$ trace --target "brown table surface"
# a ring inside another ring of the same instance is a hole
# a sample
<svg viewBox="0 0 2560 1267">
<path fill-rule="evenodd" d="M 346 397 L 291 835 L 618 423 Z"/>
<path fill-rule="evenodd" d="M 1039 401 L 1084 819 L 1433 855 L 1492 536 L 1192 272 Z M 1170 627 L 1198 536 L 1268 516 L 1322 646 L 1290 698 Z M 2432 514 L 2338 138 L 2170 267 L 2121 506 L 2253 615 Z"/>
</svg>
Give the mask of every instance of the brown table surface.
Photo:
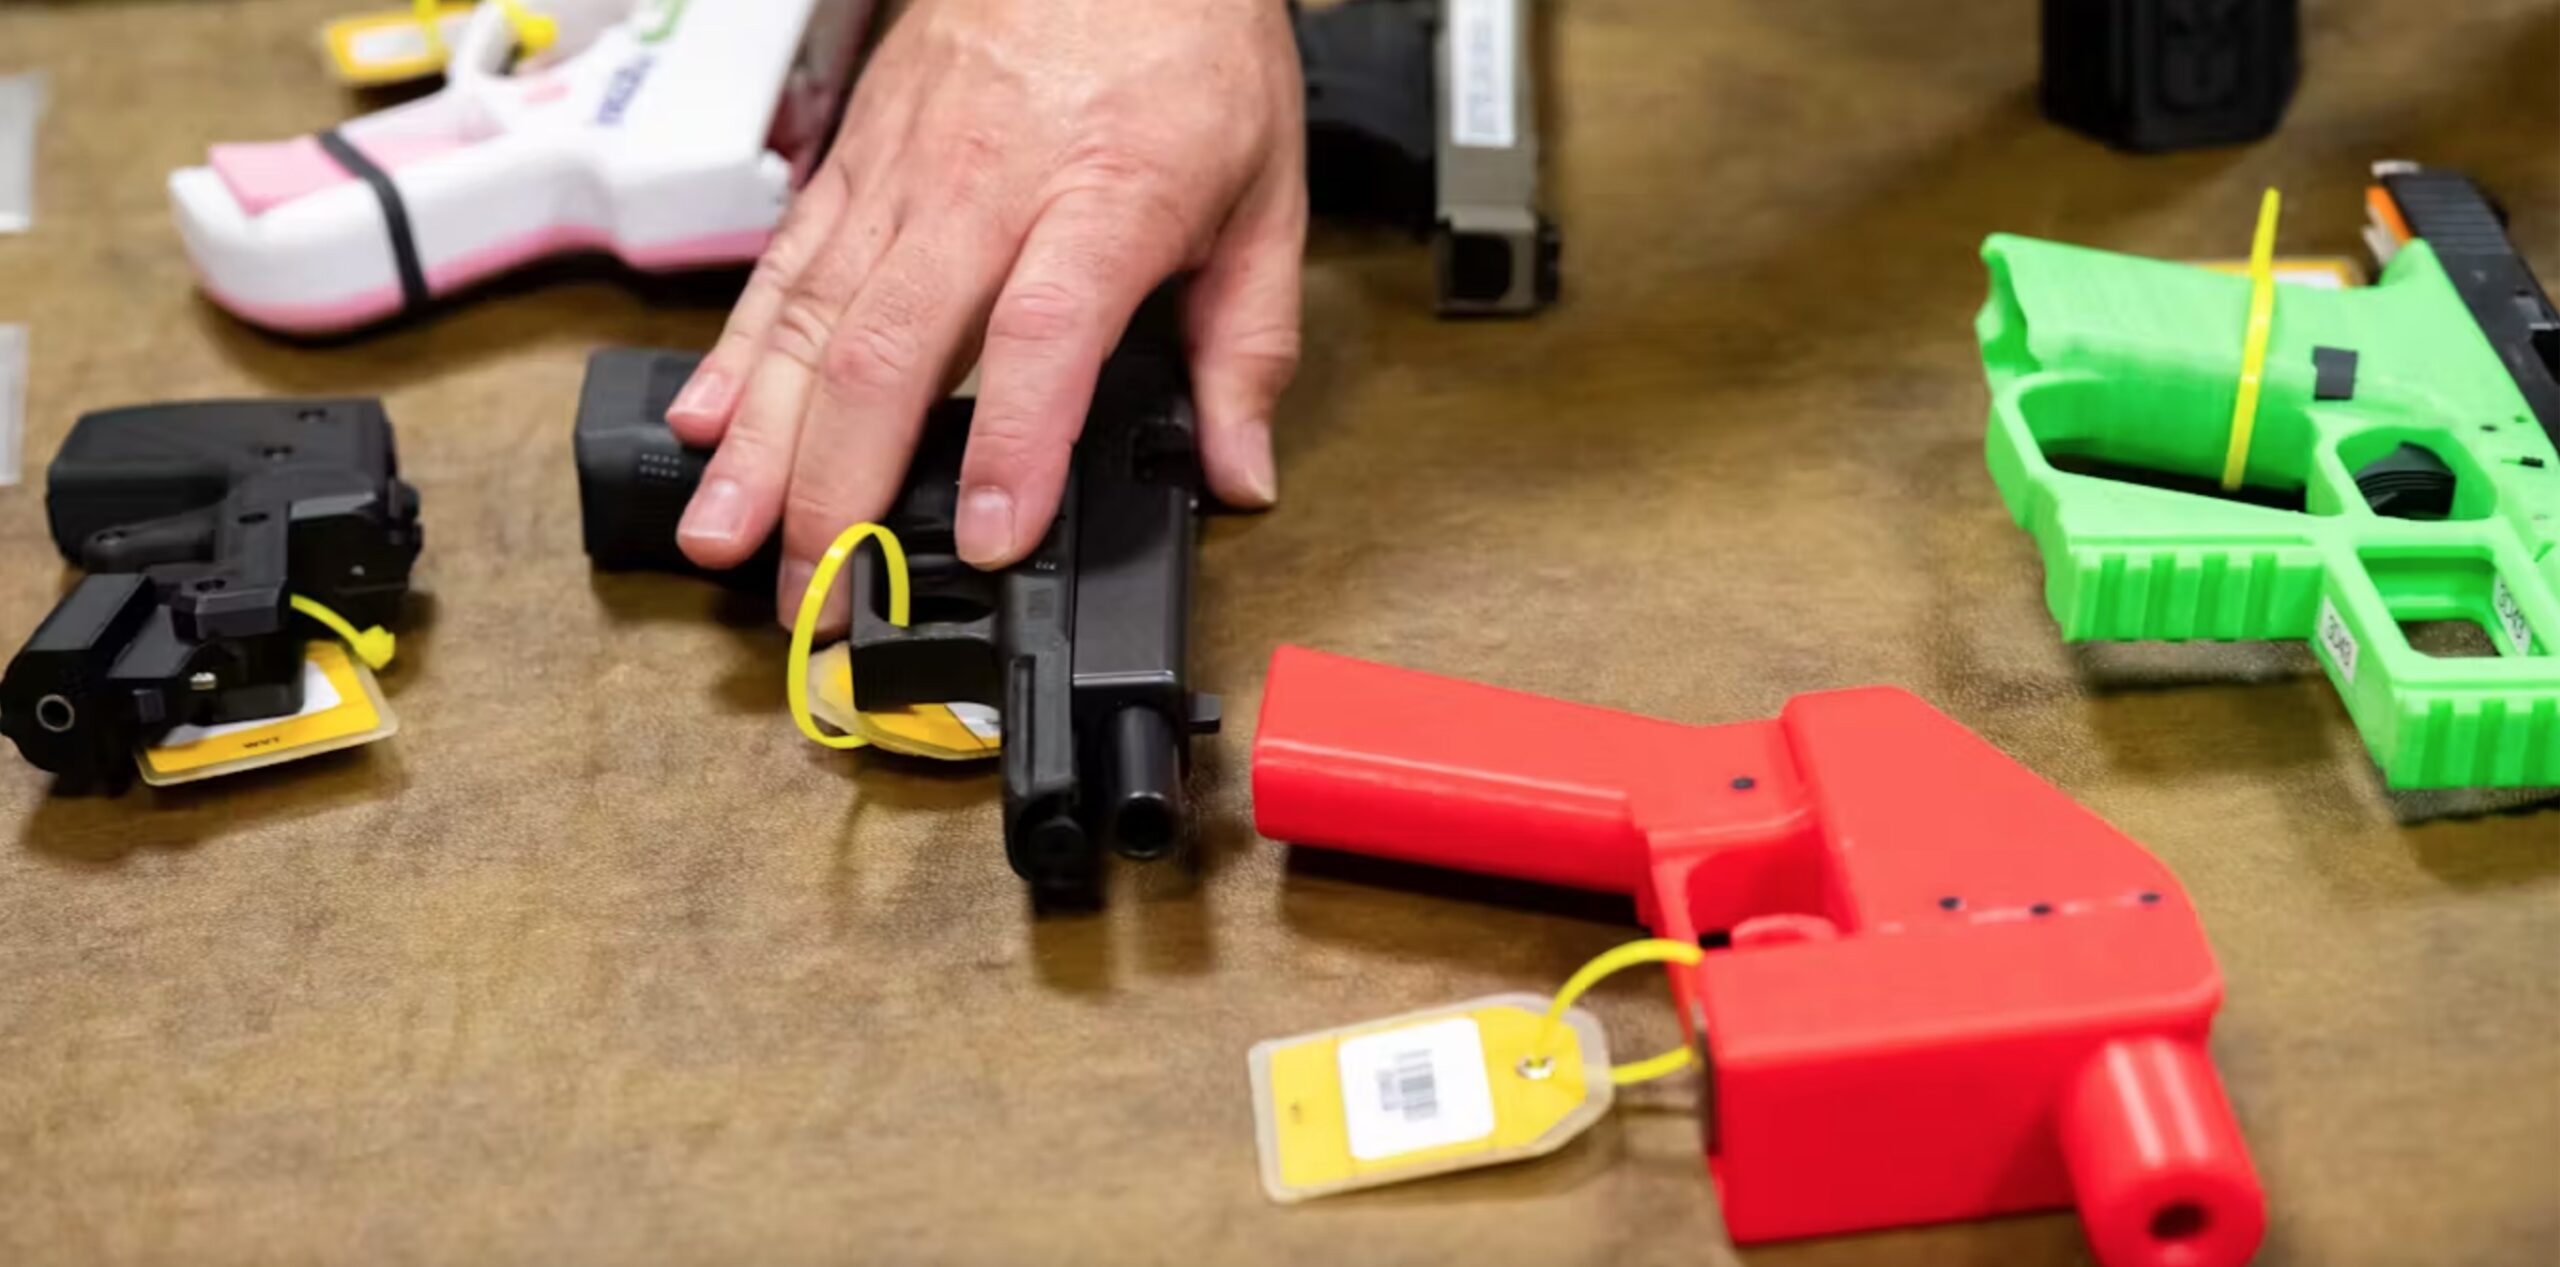
<svg viewBox="0 0 2560 1267">
<path fill-rule="evenodd" d="M 1981 465 L 1977 241 L 1999 228 L 2178 258 L 2243 251 L 2260 189 L 2286 189 L 2288 248 L 2353 251 L 2366 163 L 2402 155 L 2467 169 L 2503 194 L 2546 277 L 2560 273 L 2560 7 L 2547 0 L 2309 4 L 2307 82 L 2280 136 L 2245 149 L 2148 160 L 2108 153 L 2036 116 L 2034 4 L 1576 0 L 1556 5 L 1553 184 L 1569 243 L 1570 298 L 1527 324 L 1435 323 L 1423 252 L 1386 239 L 1322 239 L 1309 270 L 1310 363 L 1284 417 L 1284 507 L 1209 530 L 1196 617 L 1198 674 L 1236 721 L 1204 761 L 1205 874 L 1122 868 L 1107 916 L 1035 922 L 999 852 L 992 776 L 929 776 L 807 746 L 782 717 L 779 632 L 692 582 L 589 576 L 569 463 L 570 415 L 586 353 L 604 344 L 705 344 L 718 297 L 572 270 L 344 348 L 293 348 L 235 326 L 192 295 L 161 181 L 215 141 L 308 131 L 351 108 L 316 72 L 311 34 L 333 0 L 99 2 L 0 8 L 0 68 L 51 72 L 36 231 L 0 241 L 0 319 L 32 325 L 31 470 L 83 409 L 176 397 L 348 392 L 386 395 L 429 527 L 419 619 L 386 686 L 405 729 L 384 746 L 199 791 L 60 801 L 31 767 L 0 760 L 13 844 L 0 848 L 0 1261 L 15 1263 L 1728 1263 L 1685 1081 L 1644 1088 L 1585 1140 L 1546 1162 L 1284 1210 L 1257 1187 L 1244 1054 L 1256 1040 L 1504 990 L 1541 990 L 1633 930 L 1625 904 L 1316 868 L 1250 829 L 1245 752 L 1266 655 L 1290 641 L 1699 723 L 1766 716 L 1796 691 L 1880 682 L 1917 690 L 2159 852 L 2202 907 L 2228 981 L 2214 1048 L 2270 1195 L 2266 1264 L 2523 1264 L 2560 1260 L 2560 813 L 2403 825 L 2308 654 L 2074 654 L 2056 640 L 2031 543 L 2009 525 Z M 1749 1249 L 1751 1267 L 2083 1262 L 2075 1221 L 2056 1215 Z M 14 646 L 62 586 L 34 484 L 0 494 L 0 628 Z M 1596 1003 L 1628 1051 L 1676 1033 L 1656 979 L 1631 974 Z"/>
</svg>

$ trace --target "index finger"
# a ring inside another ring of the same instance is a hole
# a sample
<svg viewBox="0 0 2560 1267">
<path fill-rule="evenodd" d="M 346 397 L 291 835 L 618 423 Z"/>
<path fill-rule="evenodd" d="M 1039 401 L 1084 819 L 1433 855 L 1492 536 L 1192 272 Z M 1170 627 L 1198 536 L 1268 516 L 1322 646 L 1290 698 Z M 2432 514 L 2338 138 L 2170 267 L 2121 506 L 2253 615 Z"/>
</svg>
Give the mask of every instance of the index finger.
<svg viewBox="0 0 2560 1267">
<path fill-rule="evenodd" d="M 1054 202 L 1032 230 L 1009 278 L 988 315 L 980 369 L 981 387 L 961 472 L 955 537 L 961 559 L 982 569 L 1006 566 L 1028 554 L 1046 532 L 1060 501 L 1074 443 L 1082 430 L 1101 368 L 1145 296 L 1180 267 L 1182 235 L 1163 222 L 1103 194 L 1075 194 Z"/>
</svg>

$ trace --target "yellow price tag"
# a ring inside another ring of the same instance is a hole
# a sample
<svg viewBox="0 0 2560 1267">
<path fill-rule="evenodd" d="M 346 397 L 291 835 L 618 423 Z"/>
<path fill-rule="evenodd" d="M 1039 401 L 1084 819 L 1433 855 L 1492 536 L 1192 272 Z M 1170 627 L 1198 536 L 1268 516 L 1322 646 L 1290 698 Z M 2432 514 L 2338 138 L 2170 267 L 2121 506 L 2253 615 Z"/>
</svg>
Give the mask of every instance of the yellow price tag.
<svg viewBox="0 0 2560 1267">
<path fill-rule="evenodd" d="M 408 82 L 440 75 L 446 66 L 448 48 L 460 40 L 473 11 L 470 4 L 444 4 L 436 10 L 436 28 L 432 32 L 413 9 L 389 9 L 345 17 L 332 21 L 322 31 L 322 43 L 332 70 L 341 81 L 352 86 L 373 87 Z"/>
<path fill-rule="evenodd" d="M 1249 1054 L 1263 1183 L 1273 1200 L 1288 1202 L 1545 1155 L 1565 1145 L 1605 1115 L 1615 1098 L 1605 1035 L 1596 1019 L 1580 1009 L 1566 1009 L 1553 1030 L 1546 1029 L 1549 999 L 1534 994 L 1510 994 L 1259 1044 Z"/>
<path fill-rule="evenodd" d="M 291 717 L 207 727 L 180 727 L 163 738 L 160 745 L 137 754 L 143 780 L 154 786 L 168 786 L 213 778 L 366 744 L 395 734 L 398 725 L 384 701 L 372 672 L 336 641 L 313 641 L 306 648 L 303 710 Z"/>
<path fill-rule="evenodd" d="M 857 735 L 883 750 L 935 760 L 966 761 L 995 757 L 1000 752 L 1001 730 L 997 709 L 968 703 L 931 704 L 905 708 L 861 711 L 854 704 L 848 646 L 839 643 L 812 657 L 809 668 L 810 712 L 817 719 L 846 734 Z"/>
</svg>

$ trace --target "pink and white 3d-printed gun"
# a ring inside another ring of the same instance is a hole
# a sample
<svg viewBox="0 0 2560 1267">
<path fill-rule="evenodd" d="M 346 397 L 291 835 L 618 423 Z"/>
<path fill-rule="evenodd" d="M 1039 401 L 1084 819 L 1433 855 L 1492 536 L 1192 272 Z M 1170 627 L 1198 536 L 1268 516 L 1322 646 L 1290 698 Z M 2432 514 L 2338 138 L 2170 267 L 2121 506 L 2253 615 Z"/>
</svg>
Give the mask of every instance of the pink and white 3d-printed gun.
<svg viewBox="0 0 2560 1267">
<path fill-rule="evenodd" d="M 539 8 L 569 10 L 561 45 L 514 68 L 515 32 L 501 5 L 482 5 L 452 49 L 446 86 L 436 94 L 291 141 L 213 146 L 208 165 L 174 172 L 170 183 L 178 227 L 207 295 L 248 322 L 285 333 L 328 334 L 373 325 L 536 259 L 604 250 L 639 270 L 666 271 L 744 263 L 762 251 L 793 189 L 823 153 L 876 0 L 556 0 Z"/>
</svg>

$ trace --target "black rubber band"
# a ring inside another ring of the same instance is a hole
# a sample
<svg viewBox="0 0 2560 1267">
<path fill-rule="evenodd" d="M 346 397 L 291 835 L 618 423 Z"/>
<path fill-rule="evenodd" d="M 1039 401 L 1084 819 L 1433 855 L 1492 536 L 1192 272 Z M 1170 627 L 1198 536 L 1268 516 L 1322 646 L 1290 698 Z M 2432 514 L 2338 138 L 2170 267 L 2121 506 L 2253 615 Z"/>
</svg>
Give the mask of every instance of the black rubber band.
<svg viewBox="0 0 2560 1267">
<path fill-rule="evenodd" d="M 319 147 L 351 175 L 371 187 L 381 207 L 402 292 L 404 313 L 415 312 L 428 303 L 431 297 L 417 249 L 412 226 L 403 200 L 390 175 L 344 139 L 336 130 L 317 133 Z"/>
</svg>

